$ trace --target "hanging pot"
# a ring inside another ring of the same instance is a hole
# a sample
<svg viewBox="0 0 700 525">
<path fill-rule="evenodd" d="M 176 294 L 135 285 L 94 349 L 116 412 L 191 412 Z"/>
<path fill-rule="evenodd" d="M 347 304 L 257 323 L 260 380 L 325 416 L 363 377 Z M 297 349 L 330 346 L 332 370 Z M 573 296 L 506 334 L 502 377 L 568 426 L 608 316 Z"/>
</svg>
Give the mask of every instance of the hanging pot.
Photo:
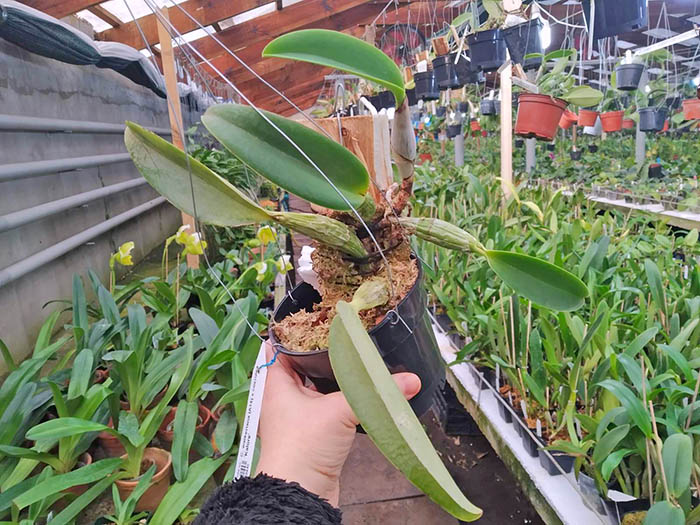
<svg viewBox="0 0 700 525">
<path fill-rule="evenodd" d="M 428 101 L 437 100 L 440 98 L 440 94 L 435 77 L 434 72 L 432 71 L 414 73 L 414 77 L 416 98 L 420 100 Z"/>
<path fill-rule="evenodd" d="M 643 132 L 657 132 L 662 130 L 664 126 L 667 114 L 667 109 L 663 107 L 658 108 L 654 107 L 650 107 L 646 108 L 642 108 L 638 110 L 639 116 L 639 129 Z"/>
<path fill-rule="evenodd" d="M 578 116 L 573 112 L 569 110 L 565 110 L 561 117 L 559 122 L 559 126 L 563 129 L 568 129 L 574 124 L 578 121 Z"/>
<path fill-rule="evenodd" d="M 684 119 L 689 120 L 700 119 L 700 99 L 688 99 L 683 101 L 682 106 L 683 104 Z"/>
<path fill-rule="evenodd" d="M 456 53 L 453 53 L 439 56 L 432 61 L 433 70 L 435 74 L 436 81 L 438 86 L 441 90 L 458 88 L 463 85 L 459 80 L 455 64 Z"/>
<path fill-rule="evenodd" d="M 381 109 L 387 109 L 395 107 L 395 100 L 394 96 L 391 92 L 387 90 L 379 93 L 379 102 Z"/>
<path fill-rule="evenodd" d="M 480 111 L 482 115 L 494 115 L 496 111 L 495 108 L 495 101 L 491 99 L 485 99 L 480 102 Z"/>
<path fill-rule="evenodd" d="M 669 110 L 677 109 L 681 107 L 683 100 L 680 95 L 674 95 L 665 99 L 664 104 Z"/>
<path fill-rule="evenodd" d="M 554 143 L 550 143 L 546 145 L 546 147 L 547 151 L 551 151 L 550 152 L 555 150 L 555 145 Z"/>
<path fill-rule="evenodd" d="M 438 106 L 436 109 L 436 116 L 440 118 L 444 118 L 446 114 L 447 108 L 446 106 Z"/>
<path fill-rule="evenodd" d="M 584 109 L 580 109 L 578 115 L 578 125 L 583 127 L 587 126 L 590 127 L 595 126 L 595 124 L 599 114 L 598 111 Z"/>
<path fill-rule="evenodd" d="M 532 137 L 542 140 L 551 141 L 555 135 L 557 130 L 558 124 L 567 105 L 565 101 L 546 95 L 527 93 L 522 93 L 519 98 L 519 105 L 515 128 L 515 134 L 526 137 Z"/>
<path fill-rule="evenodd" d="M 624 110 L 620 110 L 616 111 L 605 112 L 600 115 L 601 121 L 602 130 L 605 132 L 614 132 L 622 130 L 622 123 L 624 115 Z"/>
<path fill-rule="evenodd" d="M 505 61 L 507 48 L 500 29 L 492 29 L 490 30 L 482 31 L 468 36 L 469 51 L 472 65 L 474 69 L 489 71 L 497 70 Z"/>
<path fill-rule="evenodd" d="M 461 133 L 461 124 L 455 124 L 453 125 L 448 125 L 446 131 L 448 139 L 449 138 L 453 138 L 459 136 Z"/>
<path fill-rule="evenodd" d="M 370 103 L 374 106 L 377 111 L 381 111 L 381 99 L 379 95 L 374 95 L 376 96 L 372 96 L 366 97 Z"/>
<path fill-rule="evenodd" d="M 418 276 L 413 286 L 396 307 L 400 317 L 390 313 L 368 332 L 390 372 L 412 372 L 419 375 L 422 387 L 419 393 L 409 401 L 415 413 L 419 416 L 425 413 L 433 404 L 435 393 L 443 382 L 445 373 L 426 306 L 427 298 L 423 280 L 423 271 L 419 264 Z M 285 348 L 276 340 L 274 327 L 268 332 L 274 348 L 287 356 L 293 368 L 300 374 L 309 378 L 320 393 L 327 393 L 339 390 L 329 361 L 328 350 L 319 350 L 307 352 L 296 352 Z M 303 309 L 309 310 L 322 299 L 317 291 L 308 283 L 302 282 L 279 305 L 273 315 L 274 322 L 279 322 L 286 317 Z"/>
<path fill-rule="evenodd" d="M 575 150 L 577 151 L 572 151 L 570 152 L 570 156 L 572 160 L 580 160 L 581 156 L 581 151 L 579 150 Z"/>
<path fill-rule="evenodd" d="M 406 95 L 408 102 L 409 106 L 415 106 L 418 102 L 418 101 L 415 88 L 411 88 L 406 90 Z"/>
<path fill-rule="evenodd" d="M 469 104 L 466 102 L 459 102 L 457 106 L 458 112 L 464 114 L 465 114 L 470 111 L 469 110 Z"/>
<path fill-rule="evenodd" d="M 500 115 L 501 104 L 500 100 L 496 100 L 498 99 L 494 100 L 494 107 L 495 115 Z"/>
<path fill-rule="evenodd" d="M 657 163 L 656 163 L 649 165 L 648 176 L 649 178 L 656 179 L 660 179 L 664 177 L 661 165 Z"/>
<path fill-rule="evenodd" d="M 484 81 L 483 73 L 472 65 L 470 60 L 463 52 L 456 64 L 455 63 L 455 68 L 460 85 L 477 84 Z"/>
<path fill-rule="evenodd" d="M 666 119 L 660 132 L 661 133 L 667 132 L 669 130 L 670 124 L 669 119 Z"/>
<path fill-rule="evenodd" d="M 514 142 L 516 148 L 522 148 L 524 145 L 524 140 L 520 139 L 516 139 Z"/>
<path fill-rule="evenodd" d="M 633 129 L 637 126 L 636 125 L 635 121 L 632 119 L 623 118 L 622 124 L 622 128 L 625 129 Z"/>
<path fill-rule="evenodd" d="M 172 471 L 172 461 L 171 454 L 164 450 L 157 448 L 150 447 L 145 449 L 143 457 L 142 463 L 156 465 L 156 471 L 151 480 L 149 487 L 137 502 L 135 508 L 136 512 L 147 511 L 153 512 L 158 506 L 167 492 L 170 486 L 170 479 Z M 140 479 L 117 479 L 115 483 L 122 501 L 126 500 L 136 487 Z M 121 457 L 125 459 L 126 455 Z"/>
<path fill-rule="evenodd" d="M 533 69 L 540 66 L 542 58 L 533 58 L 523 59 L 526 55 L 535 53 L 542 54 L 543 50 L 541 42 L 541 30 L 543 26 L 541 19 L 535 18 L 524 23 L 500 30 L 504 39 L 511 58 L 514 63 L 522 65 L 523 69 Z"/>
<path fill-rule="evenodd" d="M 615 69 L 617 88 L 622 91 L 633 91 L 637 89 L 644 69 L 644 64 L 636 64 L 623 64 L 616 67 Z"/>
<path fill-rule="evenodd" d="M 481 130 L 481 128 L 480 124 L 478 120 L 474 119 L 475 120 L 471 120 L 470 124 L 470 128 L 471 130 L 476 132 Z"/>
<path fill-rule="evenodd" d="M 598 149 L 598 146 L 594 144 L 589 144 L 588 147 L 589 152 L 594 153 L 596 153 Z"/>
</svg>

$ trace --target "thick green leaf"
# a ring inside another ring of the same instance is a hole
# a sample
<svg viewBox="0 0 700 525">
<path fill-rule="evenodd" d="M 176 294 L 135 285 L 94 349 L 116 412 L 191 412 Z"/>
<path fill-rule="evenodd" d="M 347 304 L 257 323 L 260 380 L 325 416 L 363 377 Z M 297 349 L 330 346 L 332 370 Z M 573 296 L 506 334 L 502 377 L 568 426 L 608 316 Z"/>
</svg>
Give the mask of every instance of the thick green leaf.
<svg viewBox="0 0 700 525">
<path fill-rule="evenodd" d="M 56 475 L 38 483 L 30 489 L 14 499 L 14 503 L 21 509 L 35 502 L 74 486 L 83 484 L 92 483 L 107 476 L 120 466 L 123 461 L 119 458 L 104 459 L 65 474 Z"/>
<path fill-rule="evenodd" d="M 643 525 L 685 525 L 685 516 L 682 508 L 673 505 L 667 501 L 661 501 L 654 504 L 648 511 L 644 520 Z"/>
<path fill-rule="evenodd" d="M 201 163 L 157 135 L 131 122 L 127 122 L 125 133 L 125 144 L 135 165 L 150 185 L 179 209 L 194 216 L 193 197 L 193 185 L 198 218 L 207 223 L 223 226 L 236 226 L 267 221 L 269 217 L 265 210 L 249 199 L 233 186 Z"/>
<path fill-rule="evenodd" d="M 629 388 L 620 382 L 611 379 L 607 379 L 598 384 L 612 393 L 620 402 L 625 408 L 630 419 L 638 426 L 645 436 L 650 437 L 652 433 L 650 416 L 644 407 L 642 400 L 637 397 Z"/>
<path fill-rule="evenodd" d="M 626 448 L 617 450 L 604 459 L 600 469 L 604 481 L 609 481 L 611 475 L 614 470 L 620 463 L 625 457 L 636 452 L 636 450 Z"/>
<path fill-rule="evenodd" d="M 690 482 L 691 470 L 693 462 L 693 441 L 690 436 L 683 434 L 672 434 L 663 443 L 662 453 L 663 465 L 670 494 L 677 499 L 688 489 Z"/>
<path fill-rule="evenodd" d="M 597 106 L 603 97 L 603 93 L 586 85 L 582 85 L 575 87 L 562 96 L 565 101 L 575 106 L 586 107 Z"/>
<path fill-rule="evenodd" d="M 630 425 L 624 425 L 614 428 L 604 435 L 598 441 L 594 449 L 592 457 L 593 462 L 597 465 L 601 465 L 604 460 L 613 452 L 622 439 L 626 437 L 630 429 Z"/>
<path fill-rule="evenodd" d="M 630 357 L 635 358 L 638 352 L 646 346 L 655 336 L 658 332 L 658 327 L 652 327 L 638 335 L 627 347 L 625 350 L 625 354 L 629 355 Z"/>
<path fill-rule="evenodd" d="M 232 410 L 226 410 L 222 412 L 214 432 L 214 441 L 220 452 L 224 453 L 229 451 L 233 446 L 236 436 L 237 420 Z"/>
<path fill-rule="evenodd" d="M 109 427 L 100 423 L 72 417 L 60 417 L 39 424 L 29 430 L 26 434 L 26 438 L 32 440 L 57 439 L 84 433 L 88 432 L 103 431 L 114 431 Z"/>
<path fill-rule="evenodd" d="M 93 363 L 93 354 L 92 350 L 85 348 L 77 355 L 74 361 L 68 391 L 67 399 L 71 400 L 84 395 L 88 388 L 92 377 Z"/>
<path fill-rule="evenodd" d="M 198 403 L 195 401 L 187 401 L 183 399 L 179 402 L 173 424 L 174 437 L 171 450 L 172 456 L 173 471 L 177 480 L 182 481 L 186 478 L 189 461 L 189 453 L 197 424 L 198 408 Z"/>
<path fill-rule="evenodd" d="M 488 250 L 486 256 L 490 266 L 499 277 L 519 295 L 528 299 L 537 304 L 556 311 L 571 311 L 580 308 L 588 294 L 588 290 L 583 282 L 568 271 L 537 258 L 517 253 L 504 251 Z"/>
<path fill-rule="evenodd" d="M 340 387 L 367 434 L 391 463 L 404 473 L 409 480 L 444 509 L 457 518 L 466 521 L 473 521 L 481 517 L 482 511 L 469 502 L 451 477 L 428 438 L 414 412 L 397 387 L 354 309 L 347 302 L 341 301 L 337 305 L 337 314 L 331 325 L 329 356 L 334 373 Z"/>
<path fill-rule="evenodd" d="M 393 60 L 373 45 L 350 35 L 334 31 L 319 29 L 310 29 L 287 33 L 270 42 L 263 50 L 262 56 L 285 58 L 308 62 L 341 70 L 361 77 L 383 86 L 392 92 L 396 99 L 397 107 L 400 107 L 405 97 L 403 77 L 400 70 Z"/>
<path fill-rule="evenodd" d="M 666 301 L 661 274 L 657 265 L 652 261 L 647 258 L 644 262 L 645 271 L 650 288 L 652 297 L 658 308 L 662 310 L 665 316 L 668 317 Z"/>
<path fill-rule="evenodd" d="M 119 475 L 118 472 L 100 480 L 86 491 L 80 495 L 50 521 L 51 525 L 66 525 L 71 524 L 78 514 L 113 483 Z"/>
<path fill-rule="evenodd" d="M 185 480 L 176 483 L 171 486 L 160 504 L 151 518 L 150 523 L 161 525 L 171 525 L 176 521 L 182 512 L 190 503 L 204 485 L 213 475 L 216 470 L 228 459 L 228 454 L 216 459 L 204 458 L 191 465 Z"/>
<path fill-rule="evenodd" d="M 209 107 L 202 117 L 202 122 L 212 134 L 238 158 L 264 177 L 293 193 L 313 203 L 336 210 L 350 210 L 348 204 L 328 182 L 288 140 L 252 107 L 235 104 L 223 104 Z M 369 185 L 369 175 L 361 161 L 348 150 L 333 140 L 301 124 L 269 112 L 261 113 L 295 143 L 338 188 L 353 207 L 358 208 L 363 204 Z"/>
</svg>

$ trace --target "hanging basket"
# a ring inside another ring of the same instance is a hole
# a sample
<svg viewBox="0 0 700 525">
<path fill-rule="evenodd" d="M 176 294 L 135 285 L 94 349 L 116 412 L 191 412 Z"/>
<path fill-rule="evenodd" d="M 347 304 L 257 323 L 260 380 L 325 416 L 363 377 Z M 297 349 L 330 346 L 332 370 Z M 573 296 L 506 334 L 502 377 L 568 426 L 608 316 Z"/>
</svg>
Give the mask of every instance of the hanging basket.
<svg viewBox="0 0 700 525">
<path fill-rule="evenodd" d="M 653 107 L 649 108 L 645 108 L 639 109 L 639 129 L 643 132 L 658 132 L 662 130 L 666 120 L 667 112 L 668 112 L 666 108 L 658 108 Z"/>
<path fill-rule="evenodd" d="M 431 71 L 415 73 L 414 78 L 416 99 L 427 101 L 437 100 L 440 98 L 440 94 L 435 77 L 434 73 L 431 69 Z"/>
<path fill-rule="evenodd" d="M 577 123 L 578 119 L 577 114 L 569 110 L 565 110 L 561 117 L 559 122 L 559 126 L 563 129 L 569 129 L 572 125 Z"/>
<path fill-rule="evenodd" d="M 590 127 L 594 126 L 598 117 L 599 113 L 593 110 L 581 109 L 578 114 L 578 125 L 584 127 Z"/>
<path fill-rule="evenodd" d="M 700 99 L 688 99 L 683 101 L 683 105 L 684 119 L 689 120 L 700 119 Z"/>
<path fill-rule="evenodd" d="M 540 140 L 544 140 L 551 141 L 555 134 L 562 115 L 567 105 L 565 101 L 546 95 L 526 93 L 522 93 L 519 98 L 519 105 L 515 128 L 515 134 L 520 136 L 529 137 L 534 137 Z"/>
<path fill-rule="evenodd" d="M 447 108 L 446 106 L 438 106 L 436 109 L 436 117 L 440 118 L 444 118 L 446 116 Z"/>
<path fill-rule="evenodd" d="M 461 134 L 461 130 L 462 128 L 461 124 L 455 124 L 453 125 L 448 125 L 446 131 L 448 139 L 449 138 L 453 138 L 458 136 Z"/>
<path fill-rule="evenodd" d="M 496 115 L 495 101 L 491 99 L 485 99 L 480 102 L 480 110 L 481 114 L 486 116 L 489 115 Z"/>
<path fill-rule="evenodd" d="M 602 130 L 607 133 L 619 131 L 622 129 L 622 123 L 624 115 L 624 111 L 622 110 L 617 111 L 605 112 L 600 115 L 601 121 Z"/>
<path fill-rule="evenodd" d="M 636 125 L 635 121 L 632 119 L 623 118 L 622 124 L 622 128 L 625 129 L 633 129 L 637 126 Z"/>
<path fill-rule="evenodd" d="M 470 128 L 471 130 L 476 132 L 481 130 L 481 128 L 480 124 L 478 120 L 471 120 L 470 124 Z"/>
<path fill-rule="evenodd" d="M 479 70 L 488 71 L 497 70 L 505 61 L 507 48 L 500 29 L 493 29 L 476 33 L 468 37 L 468 42 L 472 68 Z"/>
<path fill-rule="evenodd" d="M 637 89 L 644 69 L 644 64 L 623 64 L 616 67 L 615 69 L 617 88 L 622 91 L 633 91 Z"/>
<path fill-rule="evenodd" d="M 533 69 L 539 67 L 541 63 L 542 58 L 523 58 L 529 54 L 542 54 L 543 50 L 540 36 L 543 23 L 539 18 L 535 18 L 524 23 L 507 28 L 501 30 L 502 34 L 507 46 L 510 56 L 514 63 L 522 65 L 523 69 Z"/>
<path fill-rule="evenodd" d="M 456 53 L 439 56 L 432 61 L 433 69 L 438 87 L 442 90 L 458 88 L 463 85 L 458 77 L 457 71 L 455 64 Z"/>
</svg>

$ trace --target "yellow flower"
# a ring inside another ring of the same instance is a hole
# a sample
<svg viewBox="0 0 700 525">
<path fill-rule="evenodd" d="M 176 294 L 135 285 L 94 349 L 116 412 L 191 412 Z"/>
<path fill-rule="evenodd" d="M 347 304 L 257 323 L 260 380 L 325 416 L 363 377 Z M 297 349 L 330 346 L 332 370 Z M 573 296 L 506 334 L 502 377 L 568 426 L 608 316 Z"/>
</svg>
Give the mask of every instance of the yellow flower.
<svg viewBox="0 0 700 525">
<path fill-rule="evenodd" d="M 183 225 L 178 230 L 174 237 L 175 241 L 179 244 L 184 247 L 182 255 L 192 254 L 193 255 L 202 255 L 205 248 L 206 250 L 207 245 L 206 241 L 202 240 L 198 232 L 191 234 L 186 231 L 190 229 L 190 225 Z"/>
<path fill-rule="evenodd" d="M 267 264 L 264 262 L 259 262 L 253 265 L 253 266 L 256 270 L 258 273 L 255 279 L 259 282 L 263 281 L 265 277 L 267 270 Z"/>
<path fill-rule="evenodd" d="M 257 239 L 263 244 L 266 245 L 276 240 L 276 235 L 275 231 L 271 227 L 266 225 L 261 227 L 258 231 L 256 235 Z"/>
<path fill-rule="evenodd" d="M 182 225 L 178 230 L 174 237 L 176 242 L 185 247 L 188 243 L 190 234 L 186 231 L 190 229 L 190 225 Z"/>
<path fill-rule="evenodd" d="M 289 271 L 293 269 L 293 267 L 290 261 L 290 255 L 284 255 L 275 262 L 280 273 L 284 275 Z"/>
<path fill-rule="evenodd" d="M 131 253 L 135 246 L 135 243 L 131 241 L 123 243 L 118 250 L 113 256 L 115 261 L 124 266 L 129 266 L 133 265 L 133 262 Z"/>
</svg>

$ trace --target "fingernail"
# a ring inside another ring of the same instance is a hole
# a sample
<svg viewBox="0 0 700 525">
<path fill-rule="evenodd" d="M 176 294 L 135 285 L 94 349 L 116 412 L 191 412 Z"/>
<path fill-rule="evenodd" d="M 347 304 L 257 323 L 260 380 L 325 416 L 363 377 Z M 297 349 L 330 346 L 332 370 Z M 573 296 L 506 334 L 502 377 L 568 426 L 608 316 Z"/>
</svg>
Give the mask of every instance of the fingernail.
<svg viewBox="0 0 700 525">
<path fill-rule="evenodd" d="M 404 394 L 409 399 L 416 395 L 421 389 L 421 383 L 420 379 L 417 375 L 410 373 L 406 373 L 396 376 L 397 382 L 400 389 Z"/>
</svg>

